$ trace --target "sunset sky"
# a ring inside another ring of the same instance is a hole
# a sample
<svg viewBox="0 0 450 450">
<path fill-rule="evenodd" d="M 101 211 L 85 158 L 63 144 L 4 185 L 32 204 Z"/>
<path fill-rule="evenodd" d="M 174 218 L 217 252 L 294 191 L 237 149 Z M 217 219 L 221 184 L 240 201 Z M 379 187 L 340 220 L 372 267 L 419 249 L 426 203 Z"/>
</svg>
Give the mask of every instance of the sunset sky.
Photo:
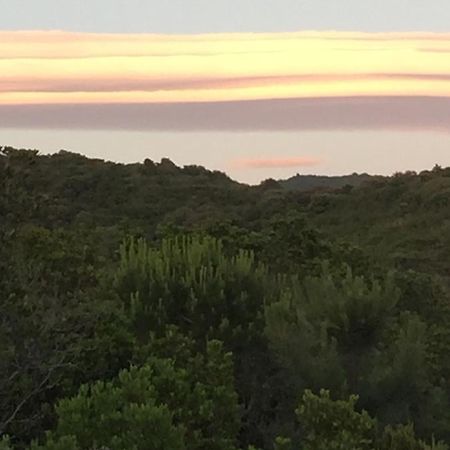
<svg viewBox="0 0 450 450">
<path fill-rule="evenodd" d="M 225 171 L 240 181 L 255 183 L 269 177 L 280 178 L 299 173 L 338 174 L 355 172 L 386 173 L 407 169 L 420 170 L 437 164 L 450 165 L 450 4 L 446 1 L 301 0 L 215 1 L 189 0 L 165 2 L 151 1 L 70 1 L 42 0 L 38 2 L 0 0 L 0 144 L 36 148 L 48 153 L 62 148 L 97 157 L 125 162 L 168 157 L 178 164 L 198 164 Z"/>
</svg>

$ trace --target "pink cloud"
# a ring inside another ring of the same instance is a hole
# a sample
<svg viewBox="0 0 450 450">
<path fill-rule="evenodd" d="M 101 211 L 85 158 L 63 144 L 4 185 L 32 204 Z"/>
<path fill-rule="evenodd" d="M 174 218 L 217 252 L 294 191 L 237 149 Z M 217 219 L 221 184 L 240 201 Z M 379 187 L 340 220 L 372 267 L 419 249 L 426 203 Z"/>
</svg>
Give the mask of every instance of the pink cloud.
<svg viewBox="0 0 450 450">
<path fill-rule="evenodd" d="M 238 169 L 254 169 L 277 168 L 307 167 L 318 165 L 322 162 L 320 159 L 309 156 L 301 156 L 299 157 L 286 157 L 256 158 L 244 158 L 235 160 L 231 163 L 231 167 Z"/>
<path fill-rule="evenodd" d="M 222 77 L 203 76 L 193 77 L 177 77 L 172 79 L 155 77 L 147 78 L 133 78 L 125 79 L 118 77 L 112 77 L 96 79 L 85 77 L 58 79 L 34 77 L 30 79 L 28 76 L 18 77 L 0 77 L 0 92 L 116 92 L 139 91 L 155 92 L 161 90 L 217 89 L 270 86 L 293 84 L 299 84 L 303 82 L 314 83 L 325 82 L 329 83 L 355 81 L 400 80 L 450 81 L 450 74 L 446 73 L 381 73 L 329 74 L 313 73 L 311 74 L 304 74 L 265 76 L 246 76 Z"/>
<path fill-rule="evenodd" d="M 418 50 L 419 52 L 432 53 L 450 53 L 450 48 L 419 48 Z"/>
</svg>

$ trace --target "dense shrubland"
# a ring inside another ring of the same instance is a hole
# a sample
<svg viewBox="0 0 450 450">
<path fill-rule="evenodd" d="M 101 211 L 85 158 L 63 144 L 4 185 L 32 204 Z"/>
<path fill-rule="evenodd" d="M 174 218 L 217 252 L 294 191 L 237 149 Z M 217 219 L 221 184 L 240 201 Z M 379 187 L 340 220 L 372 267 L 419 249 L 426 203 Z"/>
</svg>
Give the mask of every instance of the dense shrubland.
<svg viewBox="0 0 450 450">
<path fill-rule="evenodd" d="M 417 175 L 408 173 L 330 192 L 297 192 L 270 181 L 255 187 L 239 185 L 224 175 L 195 166 L 180 168 L 170 162 L 118 165 L 63 152 L 52 156 L 40 156 L 35 152 L 3 148 L 0 158 L 0 359 L 0 449 L 67 450 L 179 450 L 319 450 L 332 449 L 405 450 L 444 450 L 450 441 L 450 298 L 448 292 L 449 170 L 439 168 Z M 423 226 L 427 227 L 427 245 L 418 237 Z"/>
</svg>

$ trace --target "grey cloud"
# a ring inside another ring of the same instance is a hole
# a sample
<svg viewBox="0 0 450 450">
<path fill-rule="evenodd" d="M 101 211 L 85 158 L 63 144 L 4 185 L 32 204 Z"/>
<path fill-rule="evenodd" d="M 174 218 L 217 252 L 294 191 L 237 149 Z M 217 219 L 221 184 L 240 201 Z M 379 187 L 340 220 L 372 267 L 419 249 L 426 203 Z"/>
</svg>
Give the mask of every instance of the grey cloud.
<svg viewBox="0 0 450 450">
<path fill-rule="evenodd" d="M 398 130 L 433 130 L 450 133 L 450 97 L 339 97 L 337 98 L 321 98 L 200 103 L 150 104 L 74 104 L 52 105 L 0 105 L 0 127 L 21 128 L 72 129 L 111 129 L 153 131 L 266 131 L 327 130 L 358 130 L 375 129 Z"/>
</svg>

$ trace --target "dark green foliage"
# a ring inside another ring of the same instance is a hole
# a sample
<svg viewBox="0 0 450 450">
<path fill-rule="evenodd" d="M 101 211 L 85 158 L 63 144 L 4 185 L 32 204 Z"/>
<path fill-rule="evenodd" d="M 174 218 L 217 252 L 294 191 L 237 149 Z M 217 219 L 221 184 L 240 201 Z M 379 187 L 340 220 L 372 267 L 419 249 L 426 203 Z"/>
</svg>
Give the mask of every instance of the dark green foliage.
<svg viewBox="0 0 450 450">
<path fill-rule="evenodd" d="M 52 231 L 28 224 L 17 229 L 8 239 L 2 249 L 2 262 L 6 268 L 0 280 L 0 306 L 1 318 L 0 337 L 0 430 L 21 438 L 28 438 L 39 432 L 44 424 L 51 420 L 51 405 L 57 397 L 77 389 L 80 381 L 93 379 L 113 373 L 127 361 L 131 343 L 123 325 L 127 320 L 108 296 L 107 292 L 99 288 L 100 262 L 76 234 L 63 230 Z"/>
<path fill-rule="evenodd" d="M 383 450 L 445 450 L 449 448 L 441 442 L 437 442 L 433 439 L 430 445 L 427 444 L 415 436 L 414 428 L 411 424 L 394 427 L 388 426 L 385 429 L 381 438 L 380 449 Z"/>
<path fill-rule="evenodd" d="M 387 426 L 384 430 L 380 430 L 375 420 L 364 410 L 360 412 L 355 408 L 359 396 L 351 395 L 348 399 L 340 400 L 332 400 L 329 391 L 322 389 L 317 396 L 307 389 L 303 395 L 297 413 L 299 424 L 303 430 L 300 449 L 305 450 L 390 450 L 444 450 L 448 448 L 444 443 L 433 440 L 431 446 L 416 437 L 413 426 L 409 424 L 395 427 Z M 275 443 L 275 449 L 292 450 L 292 442 L 285 438 L 278 438 Z"/>
<path fill-rule="evenodd" d="M 397 306 L 400 294 L 391 276 L 382 282 L 355 277 L 349 270 L 346 277 L 337 283 L 331 276 L 326 274 L 318 278 L 307 278 L 300 283 L 295 282 L 279 301 L 266 306 L 267 333 L 273 349 L 300 393 L 305 387 L 317 390 L 324 387 L 344 396 L 357 391 L 361 398 L 361 405 L 375 415 L 384 423 L 402 423 L 412 420 L 420 421 L 422 432 L 429 433 L 440 430 L 438 417 L 446 417 L 449 406 L 448 398 L 440 382 L 434 379 L 431 367 L 427 360 L 428 346 L 428 331 L 424 322 L 414 315 L 399 313 Z M 429 421 L 431 412 L 435 413 L 432 426 Z"/>
<path fill-rule="evenodd" d="M 253 251 L 257 259 L 265 264 L 274 272 L 307 275 L 313 274 L 317 275 L 321 273 L 324 261 L 335 271 L 345 274 L 346 269 L 349 265 L 355 273 L 364 274 L 373 268 L 369 260 L 360 249 L 342 242 L 332 241 L 312 226 L 310 222 L 305 215 L 296 211 L 287 211 L 282 214 L 278 213 L 250 229 L 242 227 L 234 223 L 223 222 L 210 225 L 203 231 L 220 239 L 227 251 L 235 252 L 243 248 Z"/>
<path fill-rule="evenodd" d="M 24 193 L 12 202 L 19 207 L 21 212 L 40 224 L 49 227 L 66 226 L 72 223 L 93 223 L 97 226 L 108 226 L 115 225 L 136 227 L 144 227 L 147 232 L 154 232 L 158 224 L 164 220 L 171 221 L 196 221 L 223 215 L 222 211 L 231 211 L 237 205 L 243 204 L 248 196 L 249 188 L 243 187 L 218 172 L 177 168 L 170 160 L 164 159 L 158 164 L 124 165 L 89 159 L 79 155 L 63 151 L 51 156 L 37 156 L 37 152 L 21 150 L 5 149 L 0 160 L 0 170 L 6 170 L 10 173 L 9 192 L 15 189 Z"/>
<path fill-rule="evenodd" d="M 269 180 L 254 188 L 231 181 L 226 175 L 196 166 L 177 167 L 171 160 L 125 165 L 95 160 L 63 151 L 51 156 L 40 156 L 38 152 L 0 148 L 0 449 L 85 450 L 191 449 L 196 450 L 295 450 L 299 449 L 444 450 L 450 436 L 450 314 L 448 240 L 450 169 L 437 168 L 420 174 L 408 173 L 365 181 L 368 176 L 290 181 L 326 183 L 326 190 L 311 192 L 286 188 L 286 183 Z"/>
<path fill-rule="evenodd" d="M 267 333 L 272 346 L 283 362 L 287 366 L 295 373 L 297 383 L 304 388 L 319 389 L 323 387 L 354 391 L 360 377 L 359 367 L 364 364 L 369 352 L 375 350 L 388 326 L 398 297 L 398 293 L 390 280 L 381 283 L 374 281 L 367 283 L 362 277 L 354 277 L 349 269 L 346 277 L 338 283 L 328 273 L 318 277 L 308 277 L 301 282 L 294 280 L 291 287 L 286 289 L 280 301 L 267 305 L 266 309 Z"/>
<path fill-rule="evenodd" d="M 444 169 L 438 168 L 432 171 L 425 171 L 418 174 L 408 172 L 388 178 L 374 180 L 352 190 L 349 194 L 336 191 L 325 195 L 321 194 L 310 195 L 310 204 L 304 209 L 313 212 L 309 217 L 322 229 L 363 248 L 385 264 L 394 264 L 401 269 L 413 269 L 427 273 L 438 274 L 448 277 L 450 264 L 448 248 L 450 244 L 449 222 L 450 218 L 450 168 Z M 316 205 L 326 201 L 327 206 L 318 212 Z"/>
</svg>

